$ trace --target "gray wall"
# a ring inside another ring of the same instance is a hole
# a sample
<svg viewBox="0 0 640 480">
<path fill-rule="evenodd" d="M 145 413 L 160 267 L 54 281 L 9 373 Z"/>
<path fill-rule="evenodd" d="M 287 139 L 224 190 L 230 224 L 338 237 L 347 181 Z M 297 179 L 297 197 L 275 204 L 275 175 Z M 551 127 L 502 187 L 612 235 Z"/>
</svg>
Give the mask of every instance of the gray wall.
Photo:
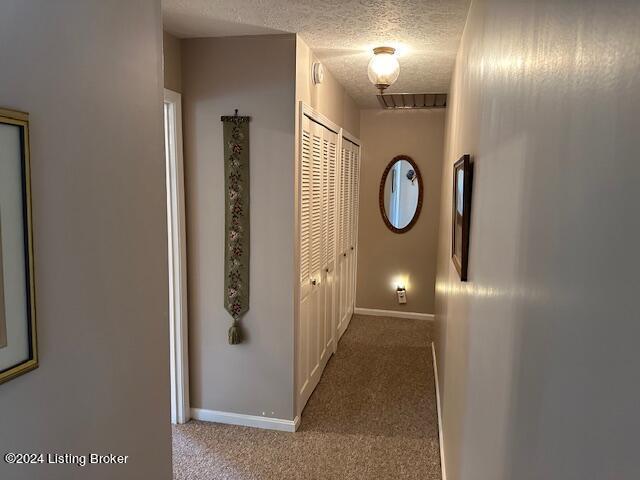
<svg viewBox="0 0 640 480">
<path fill-rule="evenodd" d="M 312 72 L 312 64 L 319 61 L 307 44 L 297 34 L 296 39 L 296 101 L 301 101 L 328 118 L 328 119 L 357 137 L 360 137 L 360 108 L 342 86 L 325 66 L 323 82 L 317 85 L 313 83 Z M 299 112 L 296 107 L 296 122 Z"/>
<path fill-rule="evenodd" d="M 188 254 L 191 407 L 289 419 L 293 419 L 294 377 L 293 297 L 294 269 L 294 127 L 296 35 L 255 36 L 182 40 L 183 90 L 183 108 Z M 228 345 L 227 332 L 232 320 L 223 305 L 224 259 L 224 160 L 221 115 L 233 114 L 236 107 L 241 115 L 250 115 L 251 223 L 250 310 L 241 322 L 248 340 L 240 345 Z"/>
<path fill-rule="evenodd" d="M 640 4 L 634 0 L 611 2 L 542 0 L 526 2 L 507 0 L 476 0 L 472 5 L 455 68 L 447 129 L 437 283 L 438 355 L 444 406 L 444 434 L 448 480 L 640 479 L 638 455 L 640 389 L 637 339 L 640 334 L 640 315 L 637 307 L 640 230 L 637 193 L 640 171 L 638 160 L 638 119 L 640 115 Z M 460 283 L 450 259 L 452 163 L 466 152 L 475 158 L 469 275 L 469 283 Z"/>
<path fill-rule="evenodd" d="M 168 318 L 165 188 L 162 128 L 161 18 L 159 1 L 138 2 L 3 0 L 0 4 L 0 106 L 23 110 L 31 114 L 32 179 L 36 283 L 40 368 L 0 386 L 0 452 L 116 453 L 130 456 L 127 466 L 10 466 L 0 460 L 0 479 L 171 479 L 171 453 L 169 415 Z"/>
<path fill-rule="evenodd" d="M 358 254 L 357 307 L 434 314 L 434 292 L 440 209 L 440 189 L 442 170 L 445 111 L 441 110 L 390 111 L 376 109 L 361 111 L 362 163 L 360 177 L 360 192 Z M 379 189 L 382 175 L 389 162 L 399 154 L 407 154 L 418 164 L 424 181 L 422 210 L 418 220 L 411 230 L 403 234 L 397 234 L 389 230 L 384 223 L 379 209 Z M 394 281 L 397 277 L 402 278 L 407 289 L 407 304 L 398 305 Z"/>
<path fill-rule="evenodd" d="M 179 93 L 182 93 L 182 82 L 181 77 L 182 73 L 181 56 L 181 39 L 176 37 L 165 31 L 163 33 L 163 63 L 164 87 Z"/>
</svg>

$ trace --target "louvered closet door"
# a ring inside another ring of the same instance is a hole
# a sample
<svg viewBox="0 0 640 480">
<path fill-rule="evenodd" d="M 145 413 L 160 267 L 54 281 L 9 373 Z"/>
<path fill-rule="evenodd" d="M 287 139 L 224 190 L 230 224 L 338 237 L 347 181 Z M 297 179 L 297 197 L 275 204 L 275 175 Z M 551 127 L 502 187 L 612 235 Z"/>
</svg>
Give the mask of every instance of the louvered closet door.
<svg viewBox="0 0 640 480">
<path fill-rule="evenodd" d="M 342 150 L 340 180 L 341 184 L 341 208 L 340 212 L 341 240 L 339 265 L 340 307 L 339 334 L 341 335 L 347 328 L 355 307 L 355 287 L 357 248 L 357 230 L 359 183 L 359 155 L 360 147 L 343 137 L 342 144 Z"/>
<path fill-rule="evenodd" d="M 300 235 L 299 242 L 300 274 L 300 306 L 297 345 L 297 369 L 299 396 L 307 389 L 310 369 L 309 350 L 309 340 L 314 288 L 312 284 L 311 267 L 311 240 L 312 182 L 312 125 L 308 117 L 303 117 L 300 136 L 299 181 L 299 231 Z"/>
<path fill-rule="evenodd" d="M 355 155 L 353 143 L 349 142 L 349 146 L 350 150 L 349 155 L 349 168 L 347 181 L 349 186 L 348 202 L 349 202 L 348 220 L 349 225 L 348 246 L 348 284 L 346 298 L 347 296 L 347 305 L 346 310 L 349 317 L 353 314 L 353 299 L 354 295 L 353 288 L 354 265 L 353 261 L 355 248 L 354 245 L 354 223 L 355 213 L 354 196 L 355 188 L 354 184 L 355 174 Z"/>
<path fill-rule="evenodd" d="M 300 316 L 298 332 L 298 376 L 299 394 L 306 400 L 315 386 L 313 382 L 314 376 L 319 376 L 320 355 L 319 322 L 321 315 L 322 299 L 321 290 L 322 280 L 321 275 L 323 242 L 322 237 L 322 212 L 323 208 L 322 189 L 322 132 L 317 124 L 305 117 L 302 124 L 300 160 L 300 276 Z"/>
<path fill-rule="evenodd" d="M 338 174 L 339 195 L 338 204 L 338 227 L 339 225 L 338 238 L 337 275 L 337 299 L 338 307 L 337 311 L 338 315 L 338 336 L 341 336 L 345 329 L 345 321 L 346 317 L 345 313 L 346 301 L 345 295 L 347 283 L 347 223 L 346 219 L 347 203 L 347 189 L 345 172 L 348 159 L 348 152 L 343 139 L 340 158 L 340 164 Z"/>
<path fill-rule="evenodd" d="M 325 128 L 323 148 L 325 163 L 323 179 L 323 187 L 325 195 L 324 221 L 325 225 L 324 246 L 325 244 L 323 265 L 324 275 L 323 279 L 324 307 L 324 323 L 321 362 L 325 364 L 329 357 L 335 350 L 335 341 L 336 321 L 334 316 L 336 265 L 336 237 L 337 233 L 336 222 L 337 194 L 337 160 L 338 134 Z"/>
<path fill-rule="evenodd" d="M 351 295 L 351 252 L 350 248 L 351 244 L 351 159 L 352 155 L 350 142 L 345 142 L 347 146 L 347 153 L 344 174 L 345 189 L 344 187 L 345 195 L 344 200 L 345 200 L 344 223 L 345 233 L 344 237 L 345 241 L 344 250 L 346 254 L 344 293 L 344 302 L 343 311 L 345 327 L 349 322 L 349 298 Z"/>
<path fill-rule="evenodd" d="M 300 137 L 300 190 L 299 194 L 300 208 L 300 315 L 298 333 L 298 392 L 300 404 L 303 407 L 317 384 L 326 363 L 333 350 L 333 319 L 335 247 L 336 218 L 335 214 L 336 192 L 335 180 L 336 172 L 337 134 L 329 130 L 305 116 L 302 121 L 302 129 Z"/>
<path fill-rule="evenodd" d="M 353 205 L 352 209 L 353 213 L 352 228 L 352 246 L 353 248 L 351 257 L 352 267 L 351 290 L 352 294 L 351 296 L 352 308 L 355 309 L 356 303 L 357 268 L 358 240 L 359 203 L 360 164 L 360 147 L 354 144 L 353 149 Z"/>
<path fill-rule="evenodd" d="M 312 289 L 312 306 L 309 326 L 308 351 L 310 370 L 310 378 L 319 373 L 321 345 L 320 336 L 320 329 L 322 313 L 321 309 L 323 305 L 321 296 L 323 243 L 322 232 L 323 223 L 322 170 L 322 157 L 323 129 L 320 125 L 312 122 L 311 155 L 312 170 L 311 181 L 311 201 L 310 270 Z"/>
<path fill-rule="evenodd" d="M 300 299 L 296 345 L 298 409 L 300 414 L 316 385 L 331 354 L 335 351 L 339 337 L 347 328 L 353 309 L 354 299 L 358 186 L 357 181 L 359 170 L 358 157 L 359 147 L 343 138 L 339 133 L 311 119 L 312 114 L 303 113 L 301 121 L 298 174 L 299 189 L 298 196 L 299 227 Z"/>
<path fill-rule="evenodd" d="M 358 208 L 358 187 L 359 147 L 354 144 L 352 152 L 352 226 L 351 249 L 352 276 L 351 279 L 351 310 L 354 311 L 355 307 L 355 298 L 356 270 L 357 266 L 356 261 L 357 248 Z"/>
</svg>

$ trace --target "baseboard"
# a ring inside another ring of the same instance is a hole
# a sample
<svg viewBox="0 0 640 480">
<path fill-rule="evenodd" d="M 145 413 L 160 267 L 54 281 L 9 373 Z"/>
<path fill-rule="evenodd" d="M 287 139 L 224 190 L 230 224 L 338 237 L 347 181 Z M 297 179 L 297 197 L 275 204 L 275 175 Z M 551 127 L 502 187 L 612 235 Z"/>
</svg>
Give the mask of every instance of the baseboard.
<svg viewBox="0 0 640 480">
<path fill-rule="evenodd" d="M 354 311 L 355 314 L 365 315 L 372 316 L 382 316 L 398 318 L 412 319 L 427 320 L 431 321 L 435 319 L 433 314 L 429 314 L 414 312 L 397 311 L 377 309 L 372 309 L 356 307 Z"/>
<path fill-rule="evenodd" d="M 191 415 L 192 419 L 204 421 L 234 425 L 290 432 L 295 432 L 300 424 L 300 417 L 298 416 L 293 420 L 288 420 L 269 417 L 257 416 L 227 412 L 195 408 L 191 408 Z"/>
<path fill-rule="evenodd" d="M 433 365 L 435 381 L 437 408 L 438 422 L 439 438 L 440 456 L 442 476 L 442 480 L 447 480 L 446 471 L 443 431 L 442 414 L 438 374 L 436 354 L 434 341 L 431 345 L 433 358 Z"/>
</svg>

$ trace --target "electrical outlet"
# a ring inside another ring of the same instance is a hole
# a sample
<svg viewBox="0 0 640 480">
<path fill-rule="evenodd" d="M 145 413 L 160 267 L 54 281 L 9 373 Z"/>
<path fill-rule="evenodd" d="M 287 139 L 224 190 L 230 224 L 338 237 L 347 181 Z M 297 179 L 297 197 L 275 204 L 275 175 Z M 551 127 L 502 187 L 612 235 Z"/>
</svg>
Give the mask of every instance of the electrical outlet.
<svg viewBox="0 0 640 480">
<path fill-rule="evenodd" d="M 406 290 L 403 288 L 398 288 L 397 291 L 398 303 L 401 304 L 406 304 L 407 302 L 406 294 Z"/>
</svg>

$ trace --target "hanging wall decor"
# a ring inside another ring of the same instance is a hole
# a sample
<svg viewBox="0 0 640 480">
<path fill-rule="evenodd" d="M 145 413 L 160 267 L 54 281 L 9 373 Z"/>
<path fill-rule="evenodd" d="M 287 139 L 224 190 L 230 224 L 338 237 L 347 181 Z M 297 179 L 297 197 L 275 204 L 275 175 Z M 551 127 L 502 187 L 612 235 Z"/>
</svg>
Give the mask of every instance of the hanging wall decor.
<svg viewBox="0 0 640 480">
<path fill-rule="evenodd" d="M 470 227 L 471 201 L 473 178 L 473 166 L 470 155 L 466 154 L 454 163 L 453 182 L 452 219 L 452 260 L 457 271 L 460 277 L 461 281 L 467 281 L 468 277 L 468 263 Z"/>
<path fill-rule="evenodd" d="M 228 333 L 229 344 L 238 344 L 242 342 L 242 334 L 239 323 L 241 318 L 249 309 L 249 287 L 250 231 L 249 198 L 250 189 L 249 178 L 249 116 L 238 116 L 237 109 L 234 116 L 221 116 L 223 124 L 225 191 L 225 257 L 224 302 L 225 308 L 234 319 Z"/>
<path fill-rule="evenodd" d="M 31 219 L 30 166 L 29 155 L 29 124 L 28 113 L 0 109 L 0 384 L 36 368 L 38 364 L 34 291 L 33 249 Z"/>
</svg>

